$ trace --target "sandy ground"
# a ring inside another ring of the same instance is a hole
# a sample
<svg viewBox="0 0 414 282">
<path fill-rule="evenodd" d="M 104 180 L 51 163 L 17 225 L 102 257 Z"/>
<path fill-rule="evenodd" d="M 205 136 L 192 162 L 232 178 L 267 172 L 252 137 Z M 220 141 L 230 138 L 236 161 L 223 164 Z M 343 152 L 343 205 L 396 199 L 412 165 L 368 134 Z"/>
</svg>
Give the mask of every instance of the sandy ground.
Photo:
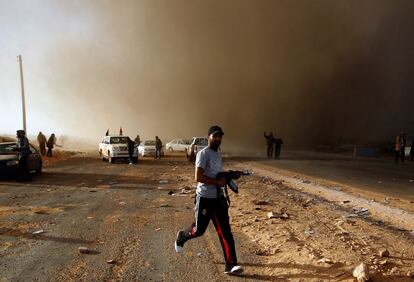
<svg viewBox="0 0 414 282">
<path fill-rule="evenodd" d="M 358 195 L 352 186 L 338 187 L 311 177 L 278 169 L 253 161 L 224 160 L 227 168 L 249 169 L 254 173 L 238 181 L 240 194 L 231 194 L 230 215 L 240 263 L 246 268 L 242 277 L 230 277 L 223 274 L 223 258 L 215 231 L 212 224 L 203 237 L 188 242 L 182 255 L 176 254 L 172 248 L 176 232 L 193 222 L 193 182 L 194 167 L 181 156 L 168 157 L 160 161 L 149 158 L 142 159 L 136 167 L 123 163 L 109 164 L 89 155 L 59 156 L 45 167 L 44 174 L 28 183 L 16 183 L 10 180 L 0 182 L 0 281 L 252 281 L 354 281 L 351 270 L 362 261 L 368 264 L 373 281 L 412 281 L 411 276 L 414 272 L 414 235 L 410 231 L 413 215 L 407 210 L 387 203 L 373 202 L 364 195 Z M 79 253 L 78 247 L 86 247 L 91 251 L 87 254 Z M 382 258 L 378 252 L 386 248 L 390 255 Z M 32 233 L 40 230 L 44 231 L 36 236 Z M 392 212 L 405 212 L 399 215 Z"/>
</svg>

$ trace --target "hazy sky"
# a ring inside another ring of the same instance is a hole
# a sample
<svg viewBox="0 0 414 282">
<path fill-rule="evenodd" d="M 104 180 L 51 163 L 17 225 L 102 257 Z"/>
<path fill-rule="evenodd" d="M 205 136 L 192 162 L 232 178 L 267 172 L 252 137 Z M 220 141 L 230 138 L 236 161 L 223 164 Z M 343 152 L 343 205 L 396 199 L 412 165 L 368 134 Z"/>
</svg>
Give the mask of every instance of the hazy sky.
<svg viewBox="0 0 414 282">
<path fill-rule="evenodd" d="M 227 137 L 234 145 L 264 144 L 263 130 L 273 131 L 285 139 L 285 143 L 306 144 L 340 140 L 362 142 L 392 137 L 401 130 L 414 130 L 413 106 L 414 40 L 414 1 L 334 1 L 242 0 L 220 1 L 184 0 L 78 1 L 0 0 L 0 132 L 12 133 L 22 126 L 18 62 L 15 57 L 20 53 L 23 57 L 29 135 L 40 131 L 99 139 L 109 127 L 114 133 L 123 125 L 125 134 L 134 136 L 138 133 L 147 139 L 157 135 L 163 138 L 205 135 L 209 124 L 221 124 Z"/>
</svg>

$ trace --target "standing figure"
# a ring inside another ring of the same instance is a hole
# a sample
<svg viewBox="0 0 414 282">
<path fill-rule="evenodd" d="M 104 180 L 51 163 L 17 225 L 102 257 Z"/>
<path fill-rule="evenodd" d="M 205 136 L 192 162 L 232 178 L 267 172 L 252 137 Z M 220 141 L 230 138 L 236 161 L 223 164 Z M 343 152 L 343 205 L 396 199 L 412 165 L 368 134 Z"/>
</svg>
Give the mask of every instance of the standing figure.
<svg viewBox="0 0 414 282">
<path fill-rule="evenodd" d="M 405 161 L 405 149 L 407 141 L 406 138 L 406 134 L 403 132 L 400 133 L 401 147 L 401 163 L 404 163 Z"/>
<path fill-rule="evenodd" d="M 123 135 L 123 131 L 122 127 L 120 127 L 119 134 L 121 137 Z"/>
<path fill-rule="evenodd" d="M 54 147 L 54 146 L 56 143 L 56 138 L 54 133 L 52 133 L 47 142 L 47 146 L 48 150 L 47 151 L 47 155 L 48 157 L 52 157 L 52 151 Z"/>
<path fill-rule="evenodd" d="M 162 153 L 162 142 L 159 138 L 158 136 L 155 137 L 156 141 L 155 144 L 156 150 L 155 155 L 155 159 L 159 158 L 160 159 L 161 159 Z"/>
<path fill-rule="evenodd" d="M 109 136 L 109 128 L 108 128 L 105 134 L 105 136 Z"/>
<path fill-rule="evenodd" d="M 45 134 L 44 136 L 42 132 L 39 132 L 38 136 L 37 137 L 38 142 L 40 151 L 42 156 L 44 156 L 46 153 L 46 146 L 47 140 Z"/>
<path fill-rule="evenodd" d="M 414 159 L 414 137 L 411 143 L 410 153 L 410 157 L 412 163 Z"/>
<path fill-rule="evenodd" d="M 272 158 L 273 154 L 273 145 L 275 140 L 272 132 L 268 135 L 267 136 L 265 131 L 264 133 L 264 136 L 266 140 L 267 148 L 267 156 L 268 158 Z"/>
<path fill-rule="evenodd" d="M 283 140 L 280 138 L 276 138 L 275 141 L 275 159 L 280 159 L 281 147 L 282 143 L 283 145 Z"/>
<path fill-rule="evenodd" d="M 23 181 L 30 181 L 31 177 L 29 171 L 27 161 L 28 157 L 31 153 L 28 138 L 27 140 L 26 134 L 24 130 L 18 130 L 16 133 L 17 141 L 15 150 L 18 152 L 18 180 Z"/>
<path fill-rule="evenodd" d="M 207 228 L 210 220 L 212 220 L 220 241 L 224 255 L 225 265 L 224 273 L 231 275 L 238 275 L 243 272 L 243 268 L 238 265 L 234 240 L 229 221 L 228 207 L 229 207 L 222 188 L 226 183 L 226 179 L 223 177 L 218 178 L 217 175 L 223 171 L 220 149 L 223 133 L 222 129 L 218 126 L 212 126 L 208 131 L 208 146 L 197 153 L 195 165 L 195 174 L 197 185 L 195 203 L 195 222 L 186 229 L 178 232 L 174 246 L 177 253 L 182 253 L 184 244 L 188 241 L 203 235 Z M 233 177 L 236 179 L 240 177 L 239 172 Z"/>
<path fill-rule="evenodd" d="M 135 149 L 136 143 L 133 141 L 128 137 L 127 142 L 128 142 L 127 144 L 128 148 L 129 160 L 130 161 L 129 164 L 132 165 L 133 165 L 136 161 L 133 155 L 134 155 L 134 151 Z"/>
<path fill-rule="evenodd" d="M 400 157 L 401 153 L 401 134 L 397 135 L 395 143 L 395 161 L 396 165 L 398 165 L 398 161 Z"/>
<path fill-rule="evenodd" d="M 140 137 L 141 136 L 137 135 L 134 141 L 137 147 L 138 146 L 139 146 L 141 142 Z"/>
</svg>

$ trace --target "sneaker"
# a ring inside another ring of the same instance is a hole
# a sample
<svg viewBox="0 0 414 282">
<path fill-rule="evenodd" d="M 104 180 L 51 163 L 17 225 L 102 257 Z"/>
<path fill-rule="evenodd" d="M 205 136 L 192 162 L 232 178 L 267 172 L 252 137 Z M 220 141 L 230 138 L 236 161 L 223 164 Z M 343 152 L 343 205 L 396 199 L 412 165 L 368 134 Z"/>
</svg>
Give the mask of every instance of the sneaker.
<svg viewBox="0 0 414 282">
<path fill-rule="evenodd" d="M 234 266 L 230 266 L 226 267 L 225 272 L 223 273 L 230 275 L 241 275 L 239 274 L 243 273 L 243 267 L 239 265 L 232 265 Z"/>
<path fill-rule="evenodd" d="M 183 251 L 183 244 L 179 244 L 178 242 L 182 235 L 182 233 L 185 231 L 180 230 L 177 234 L 177 236 L 174 244 L 175 250 L 178 253 L 182 253 Z"/>
</svg>

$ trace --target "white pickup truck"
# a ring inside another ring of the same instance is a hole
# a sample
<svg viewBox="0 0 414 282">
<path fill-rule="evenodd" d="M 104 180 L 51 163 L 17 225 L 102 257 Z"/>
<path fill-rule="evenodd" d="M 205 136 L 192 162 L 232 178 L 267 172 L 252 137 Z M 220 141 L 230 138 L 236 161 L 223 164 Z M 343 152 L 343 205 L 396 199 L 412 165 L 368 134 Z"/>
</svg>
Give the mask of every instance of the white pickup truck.
<svg viewBox="0 0 414 282">
<path fill-rule="evenodd" d="M 125 158 L 129 158 L 128 147 L 128 136 L 105 136 L 99 145 L 99 155 L 102 160 L 108 160 L 112 164 L 116 159 Z M 135 163 L 138 159 L 138 151 L 137 147 L 134 148 L 133 160 Z"/>
<path fill-rule="evenodd" d="M 195 155 L 200 151 L 206 147 L 208 146 L 208 139 L 205 137 L 193 137 L 191 141 L 186 150 L 186 154 L 188 159 L 191 161 L 195 160 Z"/>
</svg>

